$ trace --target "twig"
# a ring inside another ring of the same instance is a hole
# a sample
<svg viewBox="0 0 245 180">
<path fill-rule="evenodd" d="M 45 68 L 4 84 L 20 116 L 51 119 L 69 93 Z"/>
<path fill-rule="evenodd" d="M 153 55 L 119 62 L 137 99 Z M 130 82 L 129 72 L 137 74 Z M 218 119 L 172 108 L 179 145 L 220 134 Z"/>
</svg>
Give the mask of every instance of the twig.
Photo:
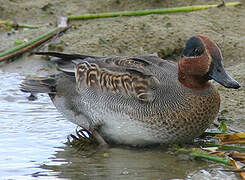
<svg viewBox="0 0 245 180">
<path fill-rule="evenodd" d="M 152 14 L 163 14 L 170 13 L 189 12 L 194 11 L 203 10 L 211 8 L 217 8 L 221 5 L 220 4 L 216 4 L 214 5 L 203 5 L 189 6 L 181 7 L 169 8 L 157 9 L 147 10 L 129 11 L 114 12 L 108 13 L 104 13 L 90 14 L 86 14 L 78 16 L 68 16 L 68 20 L 85 20 L 99 18 L 107 18 L 123 16 L 140 16 Z M 230 6 L 234 6 L 242 4 L 239 2 L 232 2 L 230 3 L 226 3 L 225 5 L 226 7 Z"/>
<path fill-rule="evenodd" d="M 233 166 L 238 170 L 240 170 L 240 168 L 238 164 L 237 165 L 236 161 L 233 161 Z M 240 175 L 243 180 L 245 180 L 245 173 L 244 172 L 240 172 Z"/>
<path fill-rule="evenodd" d="M 40 36 L 29 41 L 18 46 L 14 48 L 4 52 L 0 54 L 0 62 L 7 60 L 16 56 L 22 54 L 27 51 L 28 51 L 33 48 L 47 41 L 58 34 L 64 32 L 72 26 L 67 26 L 69 27 L 61 28 L 63 27 L 58 27 L 53 30 L 50 31 Z"/>
<path fill-rule="evenodd" d="M 234 169 L 236 170 L 228 169 L 220 169 L 220 171 L 229 172 L 245 172 L 245 169 Z"/>
</svg>

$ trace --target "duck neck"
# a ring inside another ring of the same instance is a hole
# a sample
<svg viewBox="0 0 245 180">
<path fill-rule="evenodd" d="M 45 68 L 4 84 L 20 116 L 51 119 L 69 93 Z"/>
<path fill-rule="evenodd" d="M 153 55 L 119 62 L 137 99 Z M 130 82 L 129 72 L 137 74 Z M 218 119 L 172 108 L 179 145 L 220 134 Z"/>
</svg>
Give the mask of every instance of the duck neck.
<svg viewBox="0 0 245 180">
<path fill-rule="evenodd" d="M 205 89 L 210 87 L 211 84 L 207 81 L 209 80 L 203 76 L 197 75 L 190 75 L 185 73 L 181 71 L 181 69 L 178 63 L 178 79 L 181 84 L 186 87 L 190 89 L 201 90 Z"/>
</svg>

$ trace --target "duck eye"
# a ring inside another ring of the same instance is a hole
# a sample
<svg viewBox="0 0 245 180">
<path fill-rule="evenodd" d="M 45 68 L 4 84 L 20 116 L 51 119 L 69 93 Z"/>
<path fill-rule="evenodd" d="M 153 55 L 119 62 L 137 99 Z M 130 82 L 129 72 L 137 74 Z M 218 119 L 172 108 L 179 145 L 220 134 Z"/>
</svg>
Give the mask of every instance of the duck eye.
<svg viewBox="0 0 245 180">
<path fill-rule="evenodd" d="M 194 54 L 200 54 L 200 49 L 199 48 L 195 48 L 194 50 Z"/>
<path fill-rule="evenodd" d="M 191 54 L 193 56 L 201 56 L 203 53 L 204 52 L 202 48 L 194 48 Z"/>
</svg>

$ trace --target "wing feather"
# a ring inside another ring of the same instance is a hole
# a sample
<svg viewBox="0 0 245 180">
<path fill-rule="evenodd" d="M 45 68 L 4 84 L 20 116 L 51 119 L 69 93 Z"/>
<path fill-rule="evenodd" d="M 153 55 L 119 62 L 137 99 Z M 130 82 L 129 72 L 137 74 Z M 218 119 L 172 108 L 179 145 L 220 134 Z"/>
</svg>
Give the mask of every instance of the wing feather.
<svg viewBox="0 0 245 180">
<path fill-rule="evenodd" d="M 113 58 L 100 59 L 99 63 L 84 60 L 84 61 L 76 64 L 76 81 L 79 89 L 83 89 L 85 87 L 109 91 L 113 93 L 119 93 L 126 96 L 134 97 L 141 101 L 145 102 L 153 100 L 153 96 L 152 91 L 156 88 L 159 83 L 156 77 L 151 74 L 148 68 L 152 63 L 146 61 L 133 58 L 125 57 L 121 58 L 117 57 L 111 57 Z"/>
<path fill-rule="evenodd" d="M 153 101 L 153 91 L 157 88 L 159 84 L 159 80 L 152 74 L 149 67 L 157 63 L 156 62 L 151 54 L 151 56 L 148 55 L 144 56 L 132 57 L 122 56 L 124 57 L 114 56 L 104 57 L 73 54 L 66 54 L 50 52 L 39 52 L 35 54 L 43 55 L 47 55 L 57 57 L 56 62 L 59 70 L 69 75 L 75 76 L 78 88 L 78 89 L 82 90 L 84 87 L 93 89 L 99 91 L 103 92 L 105 91 L 121 95 L 126 97 L 139 99 L 139 101 L 146 102 Z M 155 59 L 159 59 L 157 56 Z"/>
</svg>

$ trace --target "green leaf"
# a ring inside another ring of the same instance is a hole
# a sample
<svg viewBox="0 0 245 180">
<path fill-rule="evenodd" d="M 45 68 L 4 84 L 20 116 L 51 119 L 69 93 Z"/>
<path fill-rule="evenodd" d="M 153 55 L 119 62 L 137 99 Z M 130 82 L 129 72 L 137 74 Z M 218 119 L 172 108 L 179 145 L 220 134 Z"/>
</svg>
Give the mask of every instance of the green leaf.
<svg viewBox="0 0 245 180">
<path fill-rule="evenodd" d="M 225 122 L 223 121 L 221 121 L 219 125 L 219 131 L 224 134 L 228 133 L 227 132 L 227 126 Z"/>
</svg>

